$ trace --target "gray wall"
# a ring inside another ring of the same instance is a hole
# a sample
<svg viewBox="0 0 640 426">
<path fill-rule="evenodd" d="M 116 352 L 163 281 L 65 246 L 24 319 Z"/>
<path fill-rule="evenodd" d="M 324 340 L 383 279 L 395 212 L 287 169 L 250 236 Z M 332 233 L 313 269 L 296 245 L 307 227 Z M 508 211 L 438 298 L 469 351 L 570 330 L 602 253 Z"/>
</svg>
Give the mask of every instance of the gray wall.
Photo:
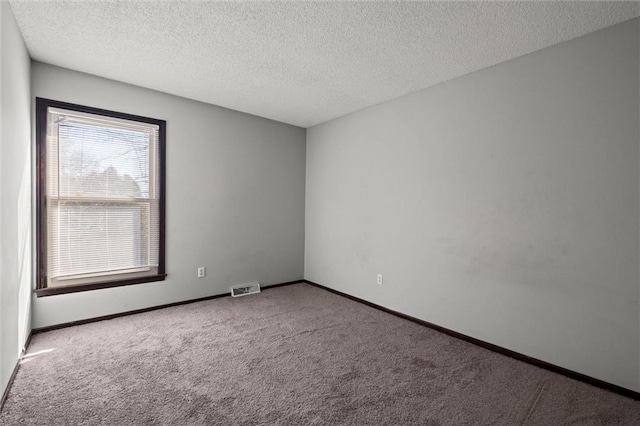
<svg viewBox="0 0 640 426">
<path fill-rule="evenodd" d="M 639 20 L 633 20 L 308 129 L 307 150 L 305 278 L 372 302 L 539 359 L 635 390 L 639 390 L 639 115 Z M 376 286 L 376 273 L 384 273 L 384 285 Z"/>
<path fill-rule="evenodd" d="M 31 236 L 31 190 L 30 109 L 30 59 L 8 2 L 0 2 L 0 100 L 0 291 L 0 396 L 4 391 L 30 329 L 30 298 L 32 241 Z"/>
<path fill-rule="evenodd" d="M 300 128 L 226 109 L 40 63 L 32 63 L 32 95 L 167 120 L 167 188 L 166 267 L 168 276 L 167 281 L 79 293 L 38 298 L 33 298 L 33 327 L 39 327 L 228 292 L 231 285 L 257 281 L 264 285 L 303 279 L 305 162 L 305 130 Z M 199 265 L 207 268 L 207 278 L 197 279 L 196 269 Z"/>
</svg>

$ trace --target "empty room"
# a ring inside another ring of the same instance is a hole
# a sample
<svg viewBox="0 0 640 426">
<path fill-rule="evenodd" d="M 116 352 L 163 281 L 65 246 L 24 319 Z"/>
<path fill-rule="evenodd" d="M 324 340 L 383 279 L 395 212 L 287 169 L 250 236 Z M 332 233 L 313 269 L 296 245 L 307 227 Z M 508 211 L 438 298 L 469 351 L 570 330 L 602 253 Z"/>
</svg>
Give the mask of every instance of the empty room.
<svg viewBox="0 0 640 426">
<path fill-rule="evenodd" d="M 0 0 L 0 425 L 561 425 L 640 425 L 640 1 L 437 2 L 85 1 Z"/>
</svg>

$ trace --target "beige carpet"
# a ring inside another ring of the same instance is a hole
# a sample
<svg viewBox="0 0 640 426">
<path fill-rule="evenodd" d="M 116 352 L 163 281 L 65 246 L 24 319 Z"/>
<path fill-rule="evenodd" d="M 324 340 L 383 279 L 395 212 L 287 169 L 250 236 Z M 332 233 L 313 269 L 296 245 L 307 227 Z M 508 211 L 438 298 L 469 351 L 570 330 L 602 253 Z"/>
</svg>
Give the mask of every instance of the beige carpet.
<svg viewBox="0 0 640 426">
<path fill-rule="evenodd" d="M 1 425 L 33 424 L 44 425 L 255 425 L 343 425 L 461 425 L 465 424 L 530 425 L 598 424 L 640 425 L 640 403 L 503 356 L 306 284 L 295 284 L 240 298 L 221 298 L 34 335 L 0 418 Z"/>
</svg>

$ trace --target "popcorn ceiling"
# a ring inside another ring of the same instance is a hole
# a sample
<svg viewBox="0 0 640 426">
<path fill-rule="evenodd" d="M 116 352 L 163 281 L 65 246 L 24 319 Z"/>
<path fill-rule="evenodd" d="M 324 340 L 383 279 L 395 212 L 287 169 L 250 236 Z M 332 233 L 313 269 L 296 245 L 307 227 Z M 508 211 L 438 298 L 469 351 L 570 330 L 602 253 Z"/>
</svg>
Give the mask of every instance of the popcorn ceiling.
<svg viewBox="0 0 640 426">
<path fill-rule="evenodd" d="M 640 16 L 640 4 L 636 2 L 244 2 L 82 2 L 72 1 L 32 2 L 15 0 L 10 2 L 30 54 L 34 60 L 205 102 L 304 127 L 309 127 L 329 120 L 612 25 Z"/>
</svg>

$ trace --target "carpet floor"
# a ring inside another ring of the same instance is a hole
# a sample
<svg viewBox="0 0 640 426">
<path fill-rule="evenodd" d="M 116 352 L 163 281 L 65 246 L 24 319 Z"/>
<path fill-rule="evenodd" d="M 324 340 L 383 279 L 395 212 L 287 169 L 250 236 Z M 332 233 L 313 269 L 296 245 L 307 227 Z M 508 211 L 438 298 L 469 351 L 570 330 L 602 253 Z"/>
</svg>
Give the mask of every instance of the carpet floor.
<svg viewBox="0 0 640 426">
<path fill-rule="evenodd" d="M 221 298 L 37 334 L 32 340 L 0 416 L 0 425 L 302 425 L 482 425 L 561 425 L 640 424 L 640 402 L 565 377 L 501 355 L 306 284 L 295 284 L 240 298 Z"/>
</svg>

